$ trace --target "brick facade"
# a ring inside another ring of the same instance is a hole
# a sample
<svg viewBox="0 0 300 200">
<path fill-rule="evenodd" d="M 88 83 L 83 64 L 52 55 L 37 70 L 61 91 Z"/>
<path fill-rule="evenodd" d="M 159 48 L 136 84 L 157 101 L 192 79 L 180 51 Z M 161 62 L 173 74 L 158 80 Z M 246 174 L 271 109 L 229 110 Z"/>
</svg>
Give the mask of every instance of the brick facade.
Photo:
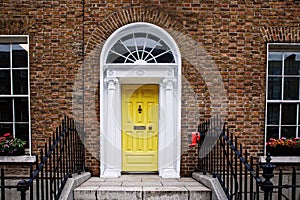
<svg viewBox="0 0 300 200">
<path fill-rule="evenodd" d="M 282 1 L 277 0 L 271 1 L 231 1 L 227 0 L 213 1 L 141 1 L 137 0 L 101 1 L 92 0 L 22 1 L 7 0 L 0 2 L 0 35 L 13 35 L 25 34 L 30 36 L 30 61 L 32 144 L 33 154 L 46 142 L 64 114 L 72 115 L 80 121 L 84 115 L 84 120 L 86 129 L 87 165 L 95 175 L 99 175 L 99 119 L 99 59 L 103 45 L 109 36 L 120 27 L 133 22 L 146 22 L 154 24 L 166 30 L 175 40 L 182 55 L 182 141 L 181 176 L 188 176 L 193 169 L 195 150 L 187 147 L 188 142 L 187 133 L 195 131 L 198 122 L 202 119 L 208 118 L 217 110 L 227 112 L 227 120 L 230 128 L 243 142 L 245 147 L 254 156 L 263 152 L 265 109 L 266 43 L 271 42 L 300 42 L 300 5 L 292 0 Z M 84 86 L 84 99 L 82 90 Z"/>
</svg>

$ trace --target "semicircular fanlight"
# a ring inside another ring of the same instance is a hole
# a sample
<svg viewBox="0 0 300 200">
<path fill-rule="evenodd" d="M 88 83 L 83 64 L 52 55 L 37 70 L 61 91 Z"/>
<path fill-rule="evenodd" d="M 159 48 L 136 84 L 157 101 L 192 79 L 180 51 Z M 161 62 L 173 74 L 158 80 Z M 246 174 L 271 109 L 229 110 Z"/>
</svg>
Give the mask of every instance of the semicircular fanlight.
<svg viewBox="0 0 300 200">
<path fill-rule="evenodd" d="M 123 37 L 116 42 L 110 50 L 107 58 L 106 63 L 132 63 L 136 64 L 157 63 L 175 63 L 175 60 L 172 51 L 164 41 L 153 35 L 148 33 L 133 33 Z"/>
</svg>

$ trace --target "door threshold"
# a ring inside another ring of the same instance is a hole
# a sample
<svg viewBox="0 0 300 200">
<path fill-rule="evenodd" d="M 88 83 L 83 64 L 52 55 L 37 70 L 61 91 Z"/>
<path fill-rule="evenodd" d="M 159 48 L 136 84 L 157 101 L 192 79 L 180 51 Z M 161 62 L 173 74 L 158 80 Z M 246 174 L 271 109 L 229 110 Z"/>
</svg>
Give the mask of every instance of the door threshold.
<svg viewBox="0 0 300 200">
<path fill-rule="evenodd" d="M 157 175 L 160 174 L 156 171 L 152 172 L 151 171 L 147 172 L 137 172 L 139 171 L 135 172 L 131 172 L 123 171 L 122 170 L 121 175 Z"/>
</svg>

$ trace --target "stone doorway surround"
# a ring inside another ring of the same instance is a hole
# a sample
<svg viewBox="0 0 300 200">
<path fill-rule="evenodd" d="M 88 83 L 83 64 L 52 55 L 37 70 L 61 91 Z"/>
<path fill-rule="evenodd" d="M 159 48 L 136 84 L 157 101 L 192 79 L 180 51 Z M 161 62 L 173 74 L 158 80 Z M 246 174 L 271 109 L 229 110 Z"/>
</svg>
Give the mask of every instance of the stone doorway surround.
<svg viewBox="0 0 300 200">
<path fill-rule="evenodd" d="M 100 168 L 101 170 L 100 177 L 107 178 L 119 177 L 122 171 L 121 142 L 122 144 L 121 131 L 121 84 L 159 84 L 159 122 L 158 145 L 158 168 L 159 176 L 166 178 L 178 178 L 180 173 L 180 156 L 181 136 L 180 132 L 181 122 L 181 59 L 179 50 L 173 38 L 164 30 L 152 24 L 146 23 L 133 23 L 120 28 L 111 35 L 106 42 L 103 47 L 100 59 L 100 139 Z M 161 38 L 171 50 L 175 60 L 175 63 L 148 63 L 139 61 L 134 63 L 124 63 L 118 64 L 106 62 L 109 51 L 119 39 L 129 34 L 138 32 L 149 33 Z"/>
</svg>

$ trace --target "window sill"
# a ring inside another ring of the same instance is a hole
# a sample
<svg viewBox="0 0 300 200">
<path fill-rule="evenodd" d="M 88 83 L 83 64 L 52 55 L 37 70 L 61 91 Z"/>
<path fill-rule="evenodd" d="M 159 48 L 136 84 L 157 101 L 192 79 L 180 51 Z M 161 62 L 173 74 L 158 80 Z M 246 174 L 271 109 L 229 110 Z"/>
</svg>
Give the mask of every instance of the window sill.
<svg viewBox="0 0 300 200">
<path fill-rule="evenodd" d="M 2 163 L 9 164 L 20 164 L 18 163 L 23 164 L 21 163 L 27 164 L 34 163 L 36 161 L 36 157 L 34 156 L 24 155 L 22 156 L 0 156 L 0 164 L 4 164 Z"/>
<path fill-rule="evenodd" d="M 300 163 L 300 156 L 271 156 L 271 162 L 274 163 L 288 163 L 292 164 L 296 163 Z M 259 158 L 259 162 L 264 163 L 266 162 L 266 156 L 260 156 Z"/>
</svg>

